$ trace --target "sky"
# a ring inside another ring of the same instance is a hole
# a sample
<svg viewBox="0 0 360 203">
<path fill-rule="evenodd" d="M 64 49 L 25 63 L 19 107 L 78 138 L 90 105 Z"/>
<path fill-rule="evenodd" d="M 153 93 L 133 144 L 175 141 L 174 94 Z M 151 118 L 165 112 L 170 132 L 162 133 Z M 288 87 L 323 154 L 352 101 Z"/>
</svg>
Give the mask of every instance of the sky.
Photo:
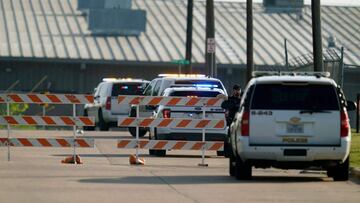
<svg viewBox="0 0 360 203">
<path fill-rule="evenodd" d="M 346 6 L 360 6 L 360 0 L 321 0 L 321 4 L 324 5 L 329 5 Z M 246 2 L 246 0 L 214 0 L 217 1 L 228 1 L 235 2 Z M 261 0 L 253 0 L 253 3 L 260 3 L 263 1 Z M 311 5 L 311 0 L 305 0 L 305 4 L 309 5 L 310 3 Z"/>
</svg>

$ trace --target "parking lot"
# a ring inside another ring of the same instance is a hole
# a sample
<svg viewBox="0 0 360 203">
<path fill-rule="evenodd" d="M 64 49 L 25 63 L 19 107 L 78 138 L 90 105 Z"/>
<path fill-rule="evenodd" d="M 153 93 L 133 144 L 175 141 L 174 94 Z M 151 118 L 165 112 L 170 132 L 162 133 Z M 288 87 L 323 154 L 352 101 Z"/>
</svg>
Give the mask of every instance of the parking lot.
<svg viewBox="0 0 360 203">
<path fill-rule="evenodd" d="M 146 161 L 146 166 L 135 166 L 129 165 L 128 158 L 135 150 L 116 149 L 116 138 L 131 138 L 127 131 L 94 132 L 85 132 L 84 137 L 96 137 L 95 148 L 83 149 L 76 149 L 85 164 L 79 165 L 68 165 L 60 163 L 62 159 L 72 154 L 72 148 L 11 148 L 11 161 L 7 162 L 7 151 L 5 147 L 0 148 L 0 202 L 119 202 L 234 202 L 325 202 L 360 202 L 360 183 L 353 179 L 346 182 L 334 182 L 323 173 L 308 171 L 291 170 L 287 171 L 272 169 L 255 169 L 253 181 L 238 181 L 228 175 L 228 159 L 221 157 L 217 157 L 215 152 L 208 152 L 205 161 L 209 166 L 204 168 L 197 165 L 201 162 L 200 151 L 170 151 L 166 157 L 150 157 L 147 151 L 141 151 Z M 12 137 L 72 137 L 72 131 L 12 131 Z M 1 135 L 5 135 L 7 131 L 1 131 Z"/>
</svg>

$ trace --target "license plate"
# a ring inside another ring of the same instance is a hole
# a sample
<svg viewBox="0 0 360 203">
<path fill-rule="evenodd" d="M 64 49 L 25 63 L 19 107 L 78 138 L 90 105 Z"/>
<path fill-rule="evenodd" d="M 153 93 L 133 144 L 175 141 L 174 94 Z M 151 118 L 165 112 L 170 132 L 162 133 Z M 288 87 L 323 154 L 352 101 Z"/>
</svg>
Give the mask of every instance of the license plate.
<svg viewBox="0 0 360 203">
<path fill-rule="evenodd" d="M 287 133 L 304 133 L 304 126 L 300 124 L 287 124 Z"/>
<path fill-rule="evenodd" d="M 303 137 L 283 137 L 282 139 L 283 143 L 292 144 L 304 144 L 308 143 L 308 139 Z"/>
</svg>

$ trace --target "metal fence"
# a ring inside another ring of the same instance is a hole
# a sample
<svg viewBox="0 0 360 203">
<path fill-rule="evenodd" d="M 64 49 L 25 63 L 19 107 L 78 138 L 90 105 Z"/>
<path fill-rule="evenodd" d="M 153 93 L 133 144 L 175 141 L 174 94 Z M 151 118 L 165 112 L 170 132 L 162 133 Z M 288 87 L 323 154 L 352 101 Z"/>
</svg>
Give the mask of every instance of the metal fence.
<svg viewBox="0 0 360 203">
<path fill-rule="evenodd" d="M 329 48 L 331 49 L 325 49 L 323 52 L 324 71 L 330 72 L 331 78 L 335 80 L 338 84 L 343 85 L 344 77 L 343 51 L 342 49 Z M 267 71 L 293 71 L 306 72 L 314 70 L 313 63 L 313 53 L 309 53 L 294 58 L 274 66 L 262 67 L 256 67 L 256 70 Z"/>
</svg>

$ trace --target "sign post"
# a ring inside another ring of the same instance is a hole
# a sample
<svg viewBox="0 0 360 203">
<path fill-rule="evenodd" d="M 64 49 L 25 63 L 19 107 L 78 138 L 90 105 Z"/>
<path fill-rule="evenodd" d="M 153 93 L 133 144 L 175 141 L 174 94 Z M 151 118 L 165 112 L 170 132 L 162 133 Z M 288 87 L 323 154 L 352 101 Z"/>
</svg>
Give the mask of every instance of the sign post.
<svg viewBox="0 0 360 203">
<path fill-rule="evenodd" d="M 190 61 L 185 59 L 180 59 L 178 60 L 173 60 L 172 62 L 173 64 L 177 64 L 178 66 L 178 74 L 181 74 L 182 71 L 181 68 L 182 65 L 189 65 L 190 63 Z"/>
</svg>

